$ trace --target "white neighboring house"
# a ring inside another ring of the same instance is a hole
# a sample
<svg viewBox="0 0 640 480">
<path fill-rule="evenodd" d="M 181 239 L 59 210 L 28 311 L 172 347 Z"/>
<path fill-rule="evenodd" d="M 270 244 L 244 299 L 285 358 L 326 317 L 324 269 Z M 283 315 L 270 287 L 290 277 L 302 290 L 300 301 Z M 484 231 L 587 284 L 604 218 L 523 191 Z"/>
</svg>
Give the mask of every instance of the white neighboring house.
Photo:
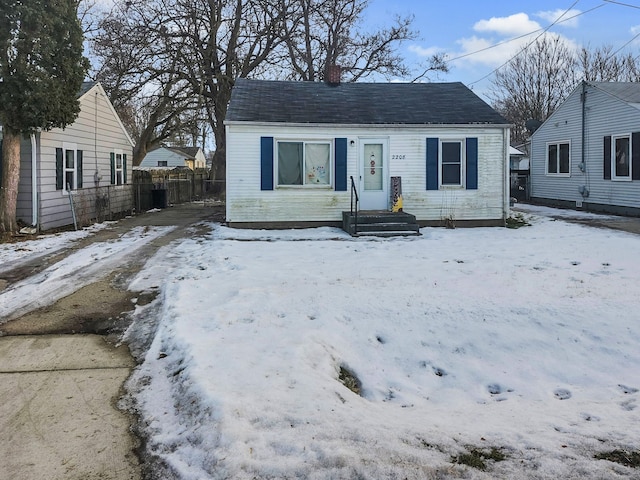
<svg viewBox="0 0 640 480">
<path fill-rule="evenodd" d="M 271 81 L 238 79 L 233 89 L 226 119 L 226 219 L 231 226 L 270 227 L 328 225 L 341 226 L 342 212 L 351 210 L 351 176 L 363 210 L 388 210 L 392 207 L 391 178 L 400 176 L 404 211 L 414 215 L 421 225 L 442 225 L 443 219 L 454 219 L 458 225 L 503 225 L 509 214 L 509 123 L 462 83 L 341 83 L 333 76 L 334 83 Z"/>
<path fill-rule="evenodd" d="M 640 82 L 582 82 L 534 133 L 531 138 L 531 200 L 537 203 L 602 212 L 640 216 Z"/>
<path fill-rule="evenodd" d="M 96 219 L 100 220 L 115 215 L 130 212 L 133 208 L 133 191 L 128 173 L 132 166 L 131 162 L 134 143 L 120 120 L 100 83 L 84 82 L 79 95 L 80 111 L 76 120 L 64 129 L 56 128 L 49 131 L 41 131 L 24 138 L 21 143 L 20 180 L 18 190 L 17 213 L 18 220 L 39 230 L 46 230 L 73 224 L 87 224 Z"/>
<path fill-rule="evenodd" d="M 139 166 L 144 168 L 165 167 L 187 167 L 192 170 L 206 167 L 206 158 L 201 148 L 197 147 L 169 147 L 164 145 L 147 153 Z"/>
</svg>

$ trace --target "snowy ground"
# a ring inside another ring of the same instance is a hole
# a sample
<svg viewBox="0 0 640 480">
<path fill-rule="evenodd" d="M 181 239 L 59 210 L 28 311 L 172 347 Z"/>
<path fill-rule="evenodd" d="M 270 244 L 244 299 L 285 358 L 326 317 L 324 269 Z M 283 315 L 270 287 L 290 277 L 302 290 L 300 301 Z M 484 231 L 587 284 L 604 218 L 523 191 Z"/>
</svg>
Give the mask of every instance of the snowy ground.
<svg viewBox="0 0 640 480">
<path fill-rule="evenodd" d="M 637 329 L 640 286 L 640 236 L 551 220 L 544 210 L 529 209 L 532 226 L 514 230 L 499 228 L 454 229 L 424 228 L 418 238 L 377 240 L 353 239 L 335 228 L 268 232 L 229 229 L 213 223 L 209 237 L 188 239 L 161 250 L 130 285 L 133 290 L 160 289 L 158 301 L 137 309 L 137 318 L 127 335 L 133 340 L 150 330 L 143 323 L 155 311 L 158 328 L 145 360 L 129 383 L 150 436 L 149 447 L 185 479 L 281 479 L 576 478 L 640 478 L 640 470 L 593 458 L 600 451 L 640 449 L 640 334 Z M 487 461 L 487 472 L 451 462 L 474 449 L 488 452 L 494 447 L 505 455 L 505 461 Z M 362 383 L 360 397 L 338 381 L 341 366 L 353 371 Z"/>
</svg>

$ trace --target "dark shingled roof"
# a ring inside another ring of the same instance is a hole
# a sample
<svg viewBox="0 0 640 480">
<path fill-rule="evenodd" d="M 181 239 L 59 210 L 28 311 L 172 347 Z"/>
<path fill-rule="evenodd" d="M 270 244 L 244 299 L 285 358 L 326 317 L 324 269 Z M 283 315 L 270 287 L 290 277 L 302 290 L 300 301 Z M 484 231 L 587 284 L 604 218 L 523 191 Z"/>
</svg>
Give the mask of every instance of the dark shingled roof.
<svg viewBox="0 0 640 480">
<path fill-rule="evenodd" d="M 435 124 L 491 124 L 508 125 L 507 121 L 491 107 L 461 83 L 343 83 L 336 85 L 319 82 L 271 81 L 243 79 L 236 80 L 226 118 L 230 121 L 291 123 L 346 124 L 389 124 L 412 125 Z"/>
<path fill-rule="evenodd" d="M 85 94 L 86 93 L 98 83 L 94 81 L 86 81 L 82 83 L 82 85 L 80 91 L 78 95 L 79 97 Z"/>
</svg>

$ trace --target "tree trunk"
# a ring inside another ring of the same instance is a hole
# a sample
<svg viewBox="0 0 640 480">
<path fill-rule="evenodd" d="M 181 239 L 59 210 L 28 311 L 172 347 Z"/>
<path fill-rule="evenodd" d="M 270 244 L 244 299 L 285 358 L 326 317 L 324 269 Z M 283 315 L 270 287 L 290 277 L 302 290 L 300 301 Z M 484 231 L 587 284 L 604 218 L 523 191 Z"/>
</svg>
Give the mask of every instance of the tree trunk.
<svg viewBox="0 0 640 480">
<path fill-rule="evenodd" d="M 18 231 L 17 224 L 16 213 L 18 189 L 20 170 L 20 145 L 21 137 L 20 133 L 15 131 L 5 125 L 3 129 L 2 156 L 2 178 L 0 188 L 0 233 L 9 233 Z"/>
</svg>

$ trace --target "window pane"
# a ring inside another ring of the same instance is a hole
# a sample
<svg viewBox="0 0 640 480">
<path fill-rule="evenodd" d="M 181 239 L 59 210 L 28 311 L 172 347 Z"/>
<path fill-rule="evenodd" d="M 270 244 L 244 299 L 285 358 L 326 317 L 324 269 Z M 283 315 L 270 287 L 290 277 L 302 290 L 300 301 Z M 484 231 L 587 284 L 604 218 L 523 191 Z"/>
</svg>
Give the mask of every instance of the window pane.
<svg viewBox="0 0 640 480">
<path fill-rule="evenodd" d="M 629 137 L 623 138 L 617 138 L 615 141 L 615 176 L 622 177 L 629 176 L 630 171 L 629 164 Z"/>
<path fill-rule="evenodd" d="M 548 146 L 548 168 L 547 173 L 558 173 L 557 162 L 557 145 L 553 144 Z"/>
<path fill-rule="evenodd" d="M 461 144 L 458 142 L 442 142 L 442 163 L 460 163 L 461 159 Z"/>
<path fill-rule="evenodd" d="M 65 153 L 65 168 L 72 169 L 74 168 L 74 151 L 72 150 L 66 150 Z"/>
<path fill-rule="evenodd" d="M 461 185 L 461 179 L 460 164 L 442 164 L 442 185 Z"/>
<path fill-rule="evenodd" d="M 72 190 L 75 188 L 74 181 L 74 172 L 67 171 L 65 174 L 65 182 L 64 189 L 67 190 Z"/>
<path fill-rule="evenodd" d="M 379 191 L 383 190 L 383 144 L 365 144 L 363 148 L 364 174 L 364 190 L 371 191 Z"/>
<path fill-rule="evenodd" d="M 565 143 L 559 145 L 560 149 L 559 150 L 559 173 L 569 173 L 569 167 L 570 163 L 569 158 L 569 144 Z"/>
<path fill-rule="evenodd" d="M 278 185 L 302 185 L 302 172 L 303 144 L 300 142 L 278 142 Z"/>
<path fill-rule="evenodd" d="M 442 185 L 461 185 L 461 166 L 462 146 L 460 142 L 442 142 Z"/>
<path fill-rule="evenodd" d="M 116 168 L 121 169 L 122 167 L 122 155 L 118 154 L 116 156 Z"/>
<path fill-rule="evenodd" d="M 116 172 L 116 185 L 121 185 L 123 184 L 122 179 L 122 172 L 121 170 Z"/>
<path fill-rule="evenodd" d="M 328 185 L 330 180 L 329 175 L 330 148 L 329 144 L 315 144 L 309 143 L 305 145 L 305 184 L 313 184 Z"/>
</svg>

